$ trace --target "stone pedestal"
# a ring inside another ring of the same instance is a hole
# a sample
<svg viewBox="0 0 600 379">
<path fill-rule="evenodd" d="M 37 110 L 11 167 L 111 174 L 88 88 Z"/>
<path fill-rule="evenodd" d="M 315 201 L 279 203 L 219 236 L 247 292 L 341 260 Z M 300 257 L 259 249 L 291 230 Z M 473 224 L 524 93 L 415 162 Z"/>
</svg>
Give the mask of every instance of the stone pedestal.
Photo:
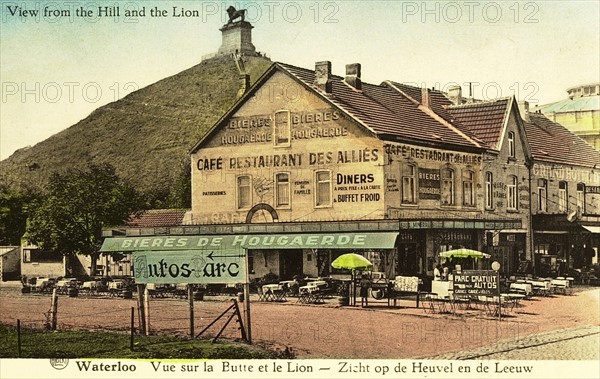
<svg viewBox="0 0 600 379">
<path fill-rule="evenodd" d="M 222 44 L 218 51 L 218 55 L 227 55 L 235 53 L 252 56 L 257 55 L 255 47 L 252 43 L 251 31 L 253 27 L 249 22 L 241 21 L 225 24 L 222 28 L 218 29 L 222 32 Z"/>
</svg>

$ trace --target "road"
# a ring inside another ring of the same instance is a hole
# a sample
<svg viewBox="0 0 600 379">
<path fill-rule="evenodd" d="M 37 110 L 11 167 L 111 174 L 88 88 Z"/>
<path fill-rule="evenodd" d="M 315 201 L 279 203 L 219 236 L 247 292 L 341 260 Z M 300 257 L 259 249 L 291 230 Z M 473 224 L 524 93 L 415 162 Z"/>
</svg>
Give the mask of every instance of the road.
<svg viewBox="0 0 600 379">
<path fill-rule="evenodd" d="M 584 326 L 541 333 L 527 336 L 517 340 L 513 339 L 495 343 L 482 347 L 466 351 L 456 352 L 434 356 L 433 359 L 478 359 L 501 360 L 591 360 L 600 361 L 600 326 Z"/>
</svg>

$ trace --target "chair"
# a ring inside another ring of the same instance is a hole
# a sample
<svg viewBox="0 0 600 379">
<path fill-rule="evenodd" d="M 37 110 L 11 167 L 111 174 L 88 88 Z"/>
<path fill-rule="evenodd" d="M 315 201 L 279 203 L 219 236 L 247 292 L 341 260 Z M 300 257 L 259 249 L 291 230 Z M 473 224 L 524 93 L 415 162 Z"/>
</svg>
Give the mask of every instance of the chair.
<svg viewBox="0 0 600 379">
<path fill-rule="evenodd" d="M 265 298 L 265 294 L 261 286 L 259 286 L 257 287 L 258 301 L 261 302 L 268 301 Z"/>
<path fill-rule="evenodd" d="M 287 301 L 286 297 L 286 293 L 285 289 L 278 289 L 280 290 L 275 290 L 272 292 L 273 300 L 276 301 L 284 302 Z"/>
</svg>

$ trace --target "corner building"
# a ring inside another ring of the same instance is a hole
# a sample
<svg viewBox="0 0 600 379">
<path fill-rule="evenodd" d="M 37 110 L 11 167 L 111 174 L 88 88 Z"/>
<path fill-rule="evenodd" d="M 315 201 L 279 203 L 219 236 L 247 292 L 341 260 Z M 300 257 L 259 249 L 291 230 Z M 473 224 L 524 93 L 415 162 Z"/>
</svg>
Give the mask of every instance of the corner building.
<svg viewBox="0 0 600 379">
<path fill-rule="evenodd" d="M 250 278 L 272 273 L 285 280 L 297 275 L 324 276 L 332 273 L 330 263 L 338 256 L 349 251 L 362 253 L 375 264 L 374 270 L 384 272 L 388 278 L 397 275 L 432 276 L 434 263 L 439 252 L 460 247 L 483 249 L 488 235 L 496 235 L 503 230 L 523 231 L 529 221 L 523 214 L 507 212 L 504 208 L 492 213 L 487 209 L 485 168 L 490 149 L 486 141 L 455 120 L 450 110 L 454 102 L 442 92 L 412 87 L 389 81 L 376 85 L 362 83 L 360 64 L 346 65 L 346 77 L 332 75 L 330 62 L 317 62 L 314 71 L 276 62 L 192 150 L 192 208 L 183 223 L 196 226 L 195 231 L 186 227 L 189 233 L 232 234 L 244 239 L 243 245 L 248 249 Z M 517 171 L 526 159 L 519 156 L 518 167 L 512 162 Z M 527 245 L 524 240 L 520 248 L 526 255 Z"/>
</svg>

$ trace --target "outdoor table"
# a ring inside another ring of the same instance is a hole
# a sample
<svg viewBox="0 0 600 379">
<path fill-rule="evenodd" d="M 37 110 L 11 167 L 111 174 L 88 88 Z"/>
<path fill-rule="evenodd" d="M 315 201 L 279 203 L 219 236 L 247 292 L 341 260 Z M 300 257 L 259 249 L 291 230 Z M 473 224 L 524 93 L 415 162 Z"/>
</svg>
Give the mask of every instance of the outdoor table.
<svg viewBox="0 0 600 379">
<path fill-rule="evenodd" d="M 321 291 L 303 291 L 298 298 L 297 302 L 303 304 L 310 304 L 308 303 L 317 304 L 324 304 L 325 302 L 324 293 Z"/>
<path fill-rule="evenodd" d="M 311 288 L 310 286 L 306 285 L 307 286 L 303 286 L 299 287 L 299 294 L 302 295 L 309 292 L 309 288 Z"/>
<path fill-rule="evenodd" d="M 264 299 L 266 301 L 286 301 L 285 295 L 285 291 L 283 290 L 283 286 L 280 284 L 268 284 L 262 286 L 263 294 L 265 294 Z"/>
<path fill-rule="evenodd" d="M 121 292 L 124 288 L 124 282 L 120 281 L 112 281 L 108 283 L 108 288 L 110 296 L 119 296 Z"/>
<path fill-rule="evenodd" d="M 537 295 L 542 295 L 546 296 L 549 294 L 550 288 L 550 282 L 549 282 L 542 280 L 529 280 L 526 282 L 532 285 L 532 287 L 533 293 Z"/>
<path fill-rule="evenodd" d="M 83 291 L 90 293 L 97 290 L 98 282 L 94 281 L 86 281 L 82 283 L 80 290 Z"/>
<path fill-rule="evenodd" d="M 327 287 L 328 283 L 326 281 L 320 280 L 315 280 L 317 281 L 312 281 L 307 283 L 307 286 L 312 287 L 316 287 L 317 289 L 317 290 L 322 288 L 323 287 Z"/>
<path fill-rule="evenodd" d="M 556 278 L 551 281 L 551 285 L 555 288 L 555 292 L 561 292 L 566 295 L 570 284 L 568 280 L 563 278 Z"/>
<path fill-rule="evenodd" d="M 263 292 L 266 293 L 270 291 L 271 292 L 276 291 L 274 290 L 282 289 L 282 286 L 279 284 L 267 284 L 262 286 Z"/>
<path fill-rule="evenodd" d="M 510 287 L 510 291 L 513 292 L 524 294 L 525 296 L 529 296 L 531 295 L 533 291 L 532 286 L 530 283 L 524 283 L 518 282 L 516 283 L 511 283 Z"/>
</svg>

